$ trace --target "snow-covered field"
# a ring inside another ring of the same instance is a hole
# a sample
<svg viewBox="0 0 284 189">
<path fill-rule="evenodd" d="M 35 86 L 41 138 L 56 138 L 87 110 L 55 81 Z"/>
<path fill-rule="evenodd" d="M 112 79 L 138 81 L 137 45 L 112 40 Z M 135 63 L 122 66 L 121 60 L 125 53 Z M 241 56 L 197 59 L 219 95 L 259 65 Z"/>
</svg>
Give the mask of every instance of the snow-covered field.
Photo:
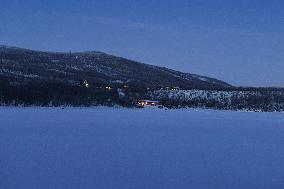
<svg viewBox="0 0 284 189">
<path fill-rule="evenodd" d="M 236 189 L 284 189 L 284 113 L 254 113 L 202 110 L 173 110 L 101 108 L 5 108 L 1 107 L 0 112 L 0 189 L 7 189 L 139 189 Z"/>
</svg>

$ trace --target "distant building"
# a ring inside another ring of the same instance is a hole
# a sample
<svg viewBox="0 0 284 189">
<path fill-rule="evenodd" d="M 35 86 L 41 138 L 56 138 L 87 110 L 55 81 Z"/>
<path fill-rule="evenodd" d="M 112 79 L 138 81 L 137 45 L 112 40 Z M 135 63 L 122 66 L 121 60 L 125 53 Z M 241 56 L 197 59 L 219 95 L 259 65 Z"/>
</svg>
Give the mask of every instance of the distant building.
<svg viewBox="0 0 284 189">
<path fill-rule="evenodd" d="M 83 82 L 83 87 L 84 85 L 87 89 L 88 88 L 91 86 L 89 84 L 85 79 Z"/>
<path fill-rule="evenodd" d="M 180 90 L 180 87 L 173 87 L 171 90 L 177 91 L 175 90 Z"/>
<path fill-rule="evenodd" d="M 158 106 L 159 105 L 159 101 L 147 100 L 139 100 L 138 102 L 138 106 L 144 107 L 149 106 Z"/>
</svg>

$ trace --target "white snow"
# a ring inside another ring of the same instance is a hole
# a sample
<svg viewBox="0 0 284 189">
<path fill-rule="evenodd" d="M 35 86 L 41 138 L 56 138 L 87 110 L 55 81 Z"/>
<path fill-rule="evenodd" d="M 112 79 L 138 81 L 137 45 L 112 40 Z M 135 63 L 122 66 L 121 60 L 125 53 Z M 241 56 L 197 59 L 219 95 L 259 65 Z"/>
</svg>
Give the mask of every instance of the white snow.
<svg viewBox="0 0 284 189">
<path fill-rule="evenodd" d="M 31 74 L 24 74 L 23 72 L 19 71 L 15 71 L 2 68 L 0 71 L 0 75 L 2 73 L 6 73 L 13 74 L 19 76 L 21 76 L 29 78 L 39 78 L 40 76 L 39 75 Z"/>
<path fill-rule="evenodd" d="M 118 87 L 117 92 L 119 97 L 121 98 L 125 97 L 125 94 L 123 90 L 119 88 Z"/>
<path fill-rule="evenodd" d="M 201 76 L 192 74 L 193 77 L 206 82 L 209 80 L 205 77 Z"/>
<path fill-rule="evenodd" d="M 112 188 L 121 189 L 133 188 L 142 189 L 206 189 L 210 188 L 223 189 L 238 189 L 267 188 L 280 189 L 284 188 L 284 113 L 259 113 L 186 109 L 180 110 L 163 110 L 152 108 L 144 109 L 102 108 L 22 108 L 0 107 L 0 188 L 7 189 L 65 189 L 91 188 L 108 189 Z"/>
</svg>

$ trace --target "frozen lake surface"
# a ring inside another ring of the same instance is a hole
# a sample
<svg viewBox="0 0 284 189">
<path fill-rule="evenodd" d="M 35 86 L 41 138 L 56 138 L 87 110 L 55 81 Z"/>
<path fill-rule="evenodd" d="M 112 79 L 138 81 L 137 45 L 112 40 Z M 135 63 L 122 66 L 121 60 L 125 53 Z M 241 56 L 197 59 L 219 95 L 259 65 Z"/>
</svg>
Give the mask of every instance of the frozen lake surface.
<svg viewBox="0 0 284 189">
<path fill-rule="evenodd" d="M 174 110 L 140 109 L 91 108 L 5 108 L 1 107 L 0 112 L 0 189 L 129 189 L 229 189 L 284 189 L 284 113 L 254 113 L 202 110 Z"/>
</svg>

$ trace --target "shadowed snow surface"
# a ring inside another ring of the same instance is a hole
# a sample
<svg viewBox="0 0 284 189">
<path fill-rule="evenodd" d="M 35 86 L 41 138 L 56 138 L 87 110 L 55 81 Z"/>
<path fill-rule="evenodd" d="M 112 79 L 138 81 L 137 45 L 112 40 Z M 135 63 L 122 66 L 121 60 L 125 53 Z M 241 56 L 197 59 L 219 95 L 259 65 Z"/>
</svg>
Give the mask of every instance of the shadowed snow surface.
<svg viewBox="0 0 284 189">
<path fill-rule="evenodd" d="M 91 188 L 104 189 L 167 189 L 206 189 L 210 188 L 223 189 L 251 189 L 284 188 L 284 113 L 253 113 L 222 111 L 196 110 L 177 110 L 137 109 L 93 108 L 0 108 L 0 189 L 87 189 Z"/>
</svg>

